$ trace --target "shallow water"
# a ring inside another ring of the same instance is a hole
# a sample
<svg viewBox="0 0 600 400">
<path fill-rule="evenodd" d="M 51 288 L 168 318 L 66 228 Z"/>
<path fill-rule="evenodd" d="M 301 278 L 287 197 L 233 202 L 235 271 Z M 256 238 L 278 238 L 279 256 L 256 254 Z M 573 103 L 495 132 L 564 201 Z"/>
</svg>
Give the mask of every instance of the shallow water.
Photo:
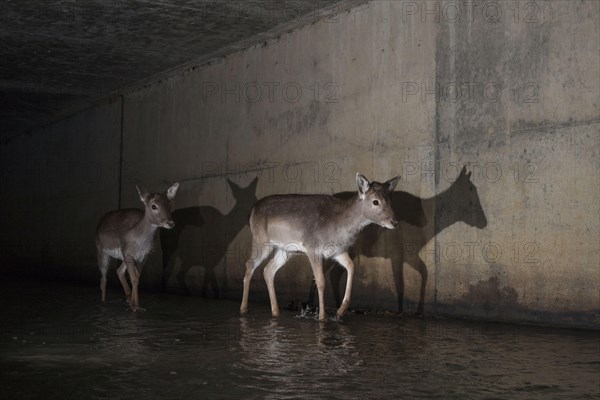
<svg viewBox="0 0 600 400">
<path fill-rule="evenodd" d="M 295 399 L 435 398 L 458 399 L 600 399 L 600 337 L 598 331 L 583 331 L 476 322 L 349 314 L 340 322 L 320 323 L 312 319 L 295 317 L 297 313 L 284 311 L 278 320 L 271 319 L 268 304 L 250 304 L 250 315 L 244 319 L 238 316 L 239 302 L 145 293 L 140 295 L 145 312 L 131 312 L 115 287 L 109 291 L 107 304 L 101 305 L 99 288 L 51 283 L 5 280 L 0 285 L 2 296 L 0 311 L 0 386 L 3 399 L 194 399 L 198 398 Z"/>
</svg>

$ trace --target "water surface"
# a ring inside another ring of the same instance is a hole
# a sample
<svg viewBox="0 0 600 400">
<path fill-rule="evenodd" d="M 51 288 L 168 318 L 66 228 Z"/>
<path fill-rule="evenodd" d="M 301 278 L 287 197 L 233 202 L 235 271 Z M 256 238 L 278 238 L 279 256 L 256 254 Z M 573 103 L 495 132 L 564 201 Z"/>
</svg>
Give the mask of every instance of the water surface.
<svg viewBox="0 0 600 400">
<path fill-rule="evenodd" d="M 99 288 L 95 287 L 3 279 L 0 312 L 0 384 L 3 399 L 202 399 L 308 399 L 402 399 L 600 399 L 600 344 L 598 331 L 583 331 L 477 322 L 349 314 L 340 322 L 321 323 L 309 318 L 298 318 L 296 312 L 283 312 L 278 320 L 270 319 L 269 304 L 250 304 L 250 315 L 244 319 L 238 316 L 239 302 L 147 293 L 139 294 L 146 312 L 131 313 L 116 287 L 108 291 L 108 303 L 101 305 Z"/>
</svg>

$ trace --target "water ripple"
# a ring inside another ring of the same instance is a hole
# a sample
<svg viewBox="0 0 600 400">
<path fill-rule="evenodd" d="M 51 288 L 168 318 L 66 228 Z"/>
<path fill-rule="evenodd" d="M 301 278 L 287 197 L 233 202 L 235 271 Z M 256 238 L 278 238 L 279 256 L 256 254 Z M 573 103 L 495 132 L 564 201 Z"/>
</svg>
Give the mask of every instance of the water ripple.
<svg viewBox="0 0 600 400">
<path fill-rule="evenodd" d="M 5 298 L 19 301 L 5 301 L 0 309 L 0 341 L 0 387 L 13 398 L 166 399 L 197 398 L 297 399 L 432 398 L 457 399 L 560 399 L 600 398 L 600 349 L 598 332 L 565 330 L 445 320 L 425 320 L 349 314 L 342 323 L 330 321 L 321 323 L 307 316 L 301 319 L 285 313 L 277 320 L 270 318 L 268 306 L 255 305 L 253 314 L 242 319 L 238 315 L 238 302 L 209 300 L 187 297 L 143 294 L 145 312 L 132 313 L 117 291 L 109 293 L 111 300 L 102 306 L 97 289 L 48 284 L 11 286 L 4 285 Z"/>
</svg>

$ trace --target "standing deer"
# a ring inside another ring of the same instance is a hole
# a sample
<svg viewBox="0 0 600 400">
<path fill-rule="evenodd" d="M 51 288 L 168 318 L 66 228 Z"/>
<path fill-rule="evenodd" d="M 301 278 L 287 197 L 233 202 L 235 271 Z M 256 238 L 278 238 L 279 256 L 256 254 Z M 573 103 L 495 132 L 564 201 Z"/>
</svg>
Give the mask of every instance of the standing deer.
<svg viewBox="0 0 600 400">
<path fill-rule="evenodd" d="M 179 184 L 175 182 L 164 194 L 158 193 L 148 193 L 145 189 L 136 187 L 141 200 L 145 207 L 144 211 L 136 209 L 121 209 L 108 212 L 100 220 L 97 227 L 95 240 L 97 251 L 98 263 L 101 274 L 101 282 L 102 302 L 106 299 L 106 277 L 111 257 L 123 261 L 117 270 L 117 274 L 124 290 L 127 299 L 134 311 L 140 309 L 139 304 L 138 285 L 143 263 L 152 249 L 155 233 L 159 227 L 171 229 L 174 225 L 171 215 L 172 201 L 176 194 Z M 131 282 L 132 290 L 128 285 L 125 275 L 126 269 Z"/>
<path fill-rule="evenodd" d="M 256 178 L 244 189 L 228 179 L 227 181 L 236 202 L 233 208 L 225 215 L 212 206 L 195 206 L 174 210 L 172 215 L 176 225 L 172 230 L 162 230 L 160 234 L 163 257 L 163 269 L 162 290 L 166 291 L 168 279 L 174 270 L 174 262 L 177 257 L 181 260 L 181 267 L 176 276 L 179 285 L 186 295 L 190 293 L 185 279 L 188 271 L 195 266 L 203 267 L 205 272 L 201 290 L 202 296 L 206 296 L 210 285 L 215 297 L 219 297 L 219 287 L 215 270 L 224 256 L 230 244 L 241 230 L 247 225 L 249 211 L 257 199 L 255 194 L 258 178 Z"/>
<path fill-rule="evenodd" d="M 463 168 L 455 182 L 447 189 L 433 197 L 423 199 L 405 192 L 394 192 L 391 197 L 392 207 L 401 223 L 398 228 L 392 231 L 382 229 L 376 226 L 369 227 L 361 232 L 350 252 L 353 256 L 382 257 L 389 258 L 391 262 L 397 294 L 398 312 L 403 313 L 404 283 L 403 271 L 405 262 L 421 275 L 418 306 L 417 304 L 416 315 L 423 315 L 425 292 L 428 275 L 427 267 L 419 253 L 441 231 L 458 222 L 482 229 L 488 224 L 476 187 L 471 180 L 471 173 Z M 333 268 L 330 274 L 336 303 L 340 305 L 340 284 L 343 272 L 342 268 Z M 345 198 L 351 196 L 349 192 L 335 194 L 336 197 Z"/>
<path fill-rule="evenodd" d="M 354 269 L 354 265 L 347 251 L 360 231 L 372 222 L 392 230 L 398 223 L 391 206 L 390 195 L 400 178 L 396 177 L 384 183 L 374 182 L 370 183 L 366 177 L 357 172 L 356 178 L 358 193 L 350 199 L 342 200 L 329 195 L 274 195 L 263 198 L 252 207 L 250 218 L 250 226 L 253 237 L 253 250 L 258 252 L 247 260 L 243 289 L 243 297 L 240 309 L 242 315 L 247 314 L 250 282 L 255 269 L 274 251 L 274 255 L 264 268 L 264 276 L 268 289 L 273 317 L 279 317 L 279 308 L 275 294 L 274 279 L 276 272 L 285 264 L 289 253 L 304 253 L 308 256 L 318 291 L 319 303 L 319 320 L 324 321 L 326 317 L 323 292 L 325 281 L 323 271 L 323 262 L 327 259 L 334 259 L 347 270 L 346 290 L 342 303 L 336 313 L 336 319 L 341 318 L 349 307 Z"/>
</svg>

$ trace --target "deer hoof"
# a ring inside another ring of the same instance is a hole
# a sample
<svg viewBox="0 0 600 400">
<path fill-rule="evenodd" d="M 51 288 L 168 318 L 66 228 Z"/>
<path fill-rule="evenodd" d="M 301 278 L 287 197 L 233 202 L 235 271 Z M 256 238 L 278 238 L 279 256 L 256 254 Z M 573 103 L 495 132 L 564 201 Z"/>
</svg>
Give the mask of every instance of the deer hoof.
<svg viewBox="0 0 600 400">
<path fill-rule="evenodd" d="M 340 316 L 340 315 L 336 313 L 332 318 L 332 321 L 340 323 L 341 321 L 342 323 L 342 316 Z"/>
</svg>

